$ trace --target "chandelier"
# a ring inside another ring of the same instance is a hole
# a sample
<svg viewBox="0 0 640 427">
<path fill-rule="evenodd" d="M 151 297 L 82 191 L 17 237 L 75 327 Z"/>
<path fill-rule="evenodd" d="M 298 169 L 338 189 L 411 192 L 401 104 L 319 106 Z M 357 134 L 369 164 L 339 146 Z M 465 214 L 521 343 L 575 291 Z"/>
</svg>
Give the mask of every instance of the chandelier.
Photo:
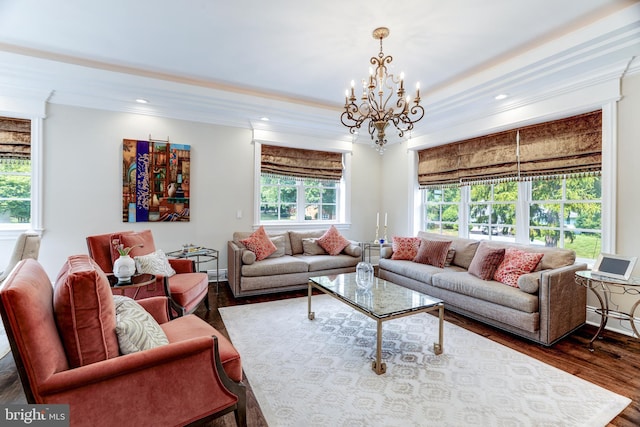
<svg viewBox="0 0 640 427">
<path fill-rule="evenodd" d="M 376 149 L 382 156 L 387 142 L 385 131 L 391 122 L 398 131 L 398 136 L 403 137 L 405 132 L 412 130 L 415 123 L 424 117 L 424 109 L 420 104 L 420 93 L 419 82 L 416 86 L 416 96 L 413 100 L 405 94 L 404 83 L 404 73 L 401 73 L 399 78 L 395 78 L 393 74 L 388 73 L 387 67 L 392 61 L 392 57 L 383 55 L 382 40 L 389 35 L 389 28 L 381 27 L 373 30 L 373 39 L 380 39 L 380 51 L 377 57 L 371 57 L 370 62 L 376 68 L 370 67 L 368 79 L 362 79 L 362 93 L 359 106 L 355 93 L 355 82 L 351 80 L 351 89 L 345 91 L 345 102 L 344 111 L 341 115 L 341 122 L 350 129 L 350 134 L 356 134 L 363 123 L 368 120 L 368 131 Z M 395 91 L 396 98 L 393 97 Z"/>
</svg>

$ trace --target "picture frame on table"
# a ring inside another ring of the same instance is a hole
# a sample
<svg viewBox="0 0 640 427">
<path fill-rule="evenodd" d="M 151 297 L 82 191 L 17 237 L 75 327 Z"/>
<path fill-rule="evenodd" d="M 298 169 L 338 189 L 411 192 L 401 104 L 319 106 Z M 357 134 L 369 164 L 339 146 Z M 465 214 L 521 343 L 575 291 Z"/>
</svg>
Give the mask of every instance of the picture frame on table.
<svg viewBox="0 0 640 427">
<path fill-rule="evenodd" d="M 631 276 L 634 267 L 637 261 L 637 257 L 633 256 L 626 256 L 614 254 L 601 253 L 598 257 L 592 269 L 592 275 L 612 278 L 627 281 Z"/>
</svg>

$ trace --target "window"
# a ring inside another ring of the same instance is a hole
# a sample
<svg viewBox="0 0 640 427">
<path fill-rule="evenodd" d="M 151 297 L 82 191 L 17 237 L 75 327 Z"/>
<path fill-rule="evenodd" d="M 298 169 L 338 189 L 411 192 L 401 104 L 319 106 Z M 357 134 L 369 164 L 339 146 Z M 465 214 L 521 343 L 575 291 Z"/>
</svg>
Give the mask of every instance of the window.
<svg viewBox="0 0 640 427">
<path fill-rule="evenodd" d="M 428 188 L 423 191 L 423 198 L 425 222 L 425 230 L 437 233 L 453 235 L 458 235 L 458 223 L 460 207 L 460 187 L 444 186 L 446 187 Z"/>
<path fill-rule="evenodd" d="M 516 211 L 518 196 L 518 186 L 516 181 L 511 181 L 493 184 L 478 184 L 470 186 L 469 218 L 470 238 L 487 238 L 491 240 L 515 241 Z"/>
<path fill-rule="evenodd" d="M 549 180 L 536 180 L 531 183 L 531 200 L 529 204 L 529 237 L 532 242 L 547 246 L 562 247 L 575 250 L 577 259 L 594 260 L 601 251 L 601 237 L 602 233 L 601 212 L 601 182 L 600 175 Z"/>
<path fill-rule="evenodd" d="M 339 209 L 338 205 L 340 188 L 340 183 L 336 181 L 328 181 L 313 179 L 301 179 L 272 176 L 268 174 L 261 174 L 260 199 L 260 221 L 289 221 L 300 222 L 323 221 L 337 221 L 339 217 Z"/>
<path fill-rule="evenodd" d="M 421 189 L 424 208 L 423 229 L 432 232 L 457 235 L 460 228 L 460 236 L 477 239 L 516 241 L 516 235 L 528 236 L 528 243 L 551 247 L 560 247 L 575 250 L 578 261 L 587 262 L 595 259 L 601 251 L 602 235 L 601 177 L 592 175 L 550 179 L 546 178 L 520 182 L 513 181 L 491 184 L 475 184 L 458 188 L 434 187 Z M 459 212 L 469 212 L 464 218 Z"/>
<path fill-rule="evenodd" d="M 6 227 L 25 225 L 30 225 L 31 219 L 31 121 L 26 119 L 19 119 L 0 117 L 0 224 Z"/>
</svg>

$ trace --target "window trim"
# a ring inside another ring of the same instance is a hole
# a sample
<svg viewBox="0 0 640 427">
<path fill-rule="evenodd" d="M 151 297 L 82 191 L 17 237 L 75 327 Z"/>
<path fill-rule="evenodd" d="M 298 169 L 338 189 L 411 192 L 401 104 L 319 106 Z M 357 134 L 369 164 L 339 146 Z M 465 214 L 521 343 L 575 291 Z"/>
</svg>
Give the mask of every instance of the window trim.
<svg viewBox="0 0 640 427">
<path fill-rule="evenodd" d="M 0 240 L 6 240 L 15 239 L 21 233 L 25 231 L 34 231 L 41 235 L 44 230 L 43 213 L 44 207 L 43 186 L 44 160 L 43 156 L 44 134 L 43 126 L 46 115 L 46 101 L 52 92 L 48 91 L 43 93 L 30 91 L 20 91 L 12 88 L 5 96 L 0 96 L 0 115 L 7 117 L 12 117 L 31 120 L 31 222 L 27 224 L 0 224 Z"/>
</svg>

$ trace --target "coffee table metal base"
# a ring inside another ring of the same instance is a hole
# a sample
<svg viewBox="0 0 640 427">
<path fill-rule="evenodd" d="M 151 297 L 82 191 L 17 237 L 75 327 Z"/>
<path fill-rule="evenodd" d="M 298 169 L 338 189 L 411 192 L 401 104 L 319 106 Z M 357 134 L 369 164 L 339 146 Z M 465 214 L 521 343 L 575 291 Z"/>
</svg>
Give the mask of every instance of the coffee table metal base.
<svg viewBox="0 0 640 427">
<path fill-rule="evenodd" d="M 444 349 L 443 344 L 444 303 L 440 303 L 431 307 L 401 313 L 381 318 L 372 315 L 358 306 L 336 296 L 321 287 L 315 285 L 314 281 L 309 281 L 308 286 L 308 320 L 315 320 L 315 313 L 311 309 L 312 291 L 314 287 L 323 292 L 348 305 L 363 314 L 377 322 L 376 347 L 376 354 L 375 359 L 372 363 L 372 369 L 378 375 L 386 373 L 386 363 L 382 362 L 382 324 L 384 321 L 396 319 L 407 316 L 420 313 L 424 313 L 438 310 L 439 324 L 439 335 L 438 342 L 434 343 L 433 350 L 436 355 L 442 354 Z"/>
</svg>

